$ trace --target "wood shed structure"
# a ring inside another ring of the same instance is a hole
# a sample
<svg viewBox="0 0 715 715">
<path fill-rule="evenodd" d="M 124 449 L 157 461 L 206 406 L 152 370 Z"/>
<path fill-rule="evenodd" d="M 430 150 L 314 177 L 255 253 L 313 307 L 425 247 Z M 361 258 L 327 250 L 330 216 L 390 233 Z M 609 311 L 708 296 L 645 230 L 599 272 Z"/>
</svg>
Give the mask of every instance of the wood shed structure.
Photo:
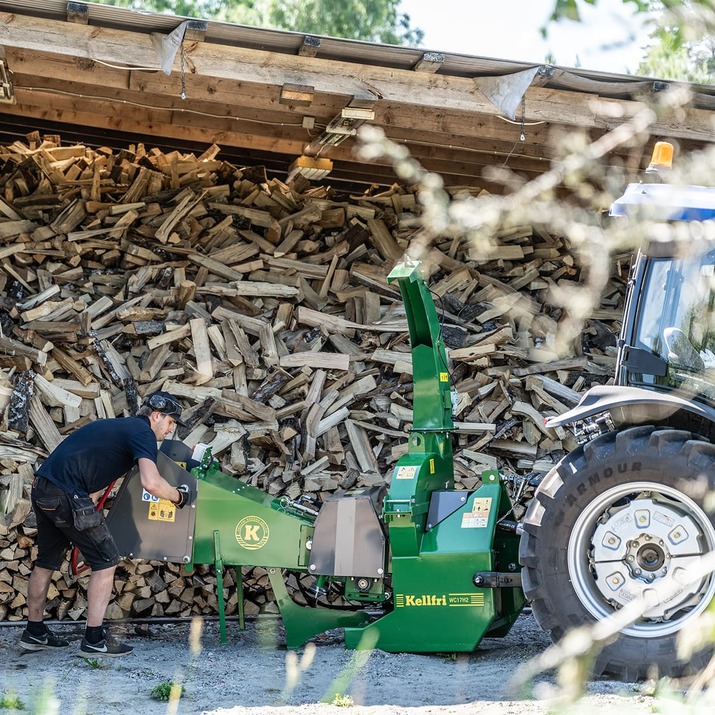
<svg viewBox="0 0 715 715">
<path fill-rule="evenodd" d="M 323 496 L 342 488 L 383 485 L 406 447 L 412 421 L 412 364 L 405 315 L 398 290 L 385 278 L 420 230 L 420 204 L 413 188 L 402 184 L 387 161 L 362 159 L 354 152 L 358 128 L 371 123 L 399 144 L 462 195 L 503 192 L 491 169 L 503 166 L 527 180 L 541 176 L 562 156 L 564 136 L 584 130 L 592 145 L 630 121 L 640 141 L 603 143 L 603 162 L 621 166 L 633 180 L 647 163 L 653 141 L 667 138 L 687 153 L 712 143 L 715 87 L 688 86 L 678 105 L 651 112 L 651 103 L 673 87 L 658 80 L 228 25 L 62 0 L 0 0 L 0 620 L 20 621 L 27 616 L 26 595 L 36 532 L 28 499 L 35 466 L 68 434 L 94 419 L 133 414 L 141 397 L 161 388 L 181 399 L 187 444 L 209 443 L 223 470 L 278 497 Z M 431 289 L 437 298 L 457 396 L 454 472 L 458 489 L 473 490 L 483 469 L 508 468 L 517 489 L 531 490 L 528 474 L 543 474 L 576 443 L 567 429 L 546 429 L 543 418 L 572 407 L 586 388 L 611 378 L 628 264 L 615 268 L 595 310 L 566 355 L 548 351 L 564 312 L 545 300 L 550 288 L 578 288 L 581 268 L 565 238 L 536 225 L 512 225 L 497 233 L 491 253 L 474 252 L 463 236 L 436 236 L 430 247 Z M 178 565 L 125 561 L 108 617 L 182 616 L 216 613 L 216 577 L 206 565 L 187 576 Z M 86 611 L 85 584 L 67 561 L 53 579 L 47 611 L 55 618 L 81 619 Z M 237 611 L 239 578 L 247 581 L 248 613 L 275 610 L 264 569 L 224 577 L 229 613 Z"/>
<path fill-rule="evenodd" d="M 0 142 L 7 143 L 31 130 L 61 135 L 64 142 L 116 147 L 139 141 L 166 149 L 201 151 L 215 143 L 221 147 L 222 157 L 240 165 L 264 165 L 270 174 L 284 179 L 295 167 L 313 167 L 312 178 L 329 175 L 331 184 L 351 189 L 389 185 L 396 179 L 390 167 L 380 162 L 363 163 L 354 155 L 355 130 L 365 122 L 384 128 L 388 137 L 405 144 L 425 168 L 442 174 L 447 185 L 477 185 L 497 192 L 501 190 L 483 177 L 483 167 L 504 165 L 530 179 L 547 169 L 558 152 L 558 132 L 585 129 L 593 141 L 629 119 L 672 84 L 653 79 L 479 57 L 476 39 L 473 56 L 376 44 L 196 20 L 65 0 L 0 0 L 3 100 L 0 109 Z M 663 137 L 676 141 L 685 152 L 712 141 L 713 86 L 695 86 L 685 108 L 664 112 L 648 129 L 654 141 Z M 610 159 L 623 161 L 635 176 L 644 163 L 643 148 L 617 147 Z"/>
</svg>

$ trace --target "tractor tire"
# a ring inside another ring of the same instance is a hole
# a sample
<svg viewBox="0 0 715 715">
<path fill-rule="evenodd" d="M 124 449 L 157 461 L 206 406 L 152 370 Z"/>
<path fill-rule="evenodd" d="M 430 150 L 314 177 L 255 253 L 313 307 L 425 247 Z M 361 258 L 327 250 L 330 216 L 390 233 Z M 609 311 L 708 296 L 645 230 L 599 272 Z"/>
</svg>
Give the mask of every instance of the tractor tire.
<svg viewBox="0 0 715 715">
<path fill-rule="evenodd" d="M 715 486 L 715 446 L 685 431 L 651 426 L 640 426 L 602 435 L 564 457 L 542 481 L 525 515 L 520 548 L 523 587 L 539 626 L 558 642 L 570 629 L 600 622 L 658 583 L 664 588 L 675 587 L 685 568 L 699 562 L 699 557 L 715 549 L 715 527 L 712 509 Z M 625 628 L 595 657 L 594 674 L 604 673 L 629 682 L 651 677 L 680 676 L 701 671 L 713 649 L 706 648 L 687 660 L 678 659 L 676 641 L 681 630 L 693 624 L 715 596 L 715 575 L 709 573 L 663 602 L 656 599 L 636 622 Z"/>
</svg>

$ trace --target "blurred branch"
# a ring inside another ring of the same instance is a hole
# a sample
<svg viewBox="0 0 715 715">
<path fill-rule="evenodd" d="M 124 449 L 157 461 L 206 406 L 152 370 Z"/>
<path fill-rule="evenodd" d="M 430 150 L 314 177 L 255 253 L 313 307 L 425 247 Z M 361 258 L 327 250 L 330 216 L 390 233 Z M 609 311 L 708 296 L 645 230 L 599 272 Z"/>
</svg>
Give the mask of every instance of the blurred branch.
<svg viewBox="0 0 715 715">
<path fill-rule="evenodd" d="M 582 694 L 583 682 L 587 677 L 591 662 L 600 649 L 611 641 L 624 629 L 636 622 L 646 611 L 659 603 L 667 602 L 684 588 L 701 580 L 715 571 L 715 551 L 700 558 L 697 566 L 683 571 L 688 575 L 675 582 L 660 582 L 654 585 L 639 598 L 613 613 L 610 617 L 596 622 L 592 626 L 573 629 L 560 641 L 526 664 L 516 673 L 509 685 L 510 689 L 516 692 L 521 690 L 538 675 L 547 671 L 566 668 L 571 677 L 559 677 L 559 682 L 566 700 L 573 701 Z M 701 645 L 697 637 L 688 642 L 689 635 L 681 635 L 680 645 L 686 654 L 690 654 Z M 695 635 L 702 626 L 702 616 L 692 624 L 692 631 Z M 582 677 L 579 682 L 571 676 L 574 670 L 580 670 Z M 715 666 L 713 659 L 706 670 L 711 671 Z"/>
</svg>

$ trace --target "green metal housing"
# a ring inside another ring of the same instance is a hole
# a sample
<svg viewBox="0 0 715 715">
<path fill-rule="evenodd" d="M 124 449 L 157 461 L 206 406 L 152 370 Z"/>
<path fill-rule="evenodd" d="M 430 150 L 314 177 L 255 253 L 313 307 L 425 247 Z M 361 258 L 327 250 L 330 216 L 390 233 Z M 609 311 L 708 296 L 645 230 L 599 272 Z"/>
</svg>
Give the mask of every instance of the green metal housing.
<svg viewBox="0 0 715 715">
<path fill-rule="evenodd" d="M 467 497 L 463 506 L 429 529 L 427 517 L 433 495 L 440 490 L 451 490 L 454 486 L 451 434 L 453 427 L 449 369 L 436 310 L 418 263 L 403 258 L 387 279 L 398 282 L 406 311 L 412 349 L 414 389 L 413 428 L 408 445 L 408 453 L 399 460 L 392 474 L 389 494 L 383 505 L 383 519 L 388 529 L 391 557 L 390 566 L 393 601 L 393 610 L 365 627 L 346 629 L 345 640 L 349 647 L 374 647 L 393 652 L 473 651 L 486 634 L 505 635 L 525 603 L 521 589 L 476 588 L 473 582 L 475 572 L 493 572 L 505 568 L 517 569 L 518 536 L 500 533 L 501 552 L 494 551 L 497 520 L 506 516 L 510 507 L 508 495 L 496 472 L 484 473 L 481 487 Z"/>
</svg>

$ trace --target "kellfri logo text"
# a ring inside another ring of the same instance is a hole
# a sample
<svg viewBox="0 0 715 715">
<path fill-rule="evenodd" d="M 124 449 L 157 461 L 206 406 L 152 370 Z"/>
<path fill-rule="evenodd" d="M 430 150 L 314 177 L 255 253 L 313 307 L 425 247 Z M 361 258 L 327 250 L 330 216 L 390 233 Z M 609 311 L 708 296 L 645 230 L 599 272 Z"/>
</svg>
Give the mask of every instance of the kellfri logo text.
<svg viewBox="0 0 715 715">
<path fill-rule="evenodd" d="M 408 595 L 396 594 L 396 607 L 439 606 L 447 606 L 447 600 L 446 595 L 426 594 L 417 596 L 415 595 Z"/>
<path fill-rule="evenodd" d="M 395 593 L 395 608 L 416 607 L 474 607 L 483 608 L 485 604 L 484 592 L 467 592 L 465 593 L 429 594 L 403 594 Z"/>
</svg>

